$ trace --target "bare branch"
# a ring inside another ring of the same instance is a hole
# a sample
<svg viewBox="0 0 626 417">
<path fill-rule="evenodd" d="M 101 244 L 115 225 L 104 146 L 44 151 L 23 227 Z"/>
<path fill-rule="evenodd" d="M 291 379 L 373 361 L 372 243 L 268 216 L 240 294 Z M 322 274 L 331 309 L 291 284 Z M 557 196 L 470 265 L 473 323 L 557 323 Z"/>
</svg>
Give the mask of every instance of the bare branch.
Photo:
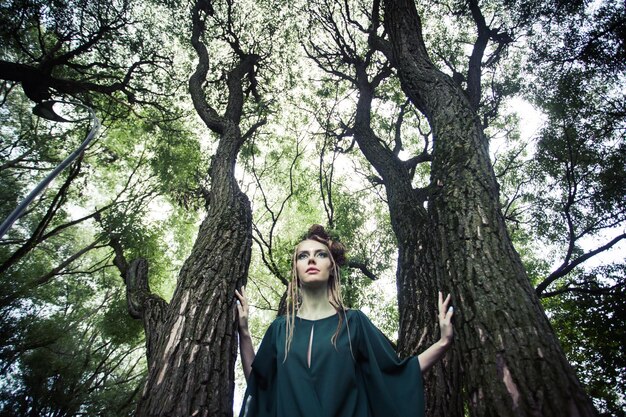
<svg viewBox="0 0 626 417">
<path fill-rule="evenodd" d="M 350 260 L 352 261 L 348 261 L 347 265 L 348 267 L 360 270 L 365 276 L 374 281 L 379 279 L 378 278 L 374 273 L 370 271 L 366 264 L 361 262 Z"/>
<path fill-rule="evenodd" d="M 549 285 L 558 279 L 566 275 L 579 265 L 596 255 L 610 249 L 618 243 L 626 238 L 626 233 L 622 233 L 605 244 L 574 259 L 567 258 L 562 264 L 537 286 L 535 290 L 536 294 L 541 297 L 543 293 Z"/>
<path fill-rule="evenodd" d="M 543 292 L 540 297 L 544 299 L 568 293 L 576 293 L 587 294 L 592 296 L 605 295 L 610 294 L 626 286 L 626 282 L 622 282 L 609 287 L 603 287 L 591 288 L 586 284 L 592 284 L 597 282 L 583 281 L 585 282 L 571 282 L 556 290 L 548 292 Z"/>
<path fill-rule="evenodd" d="M 30 291 L 47 283 L 55 277 L 59 275 L 60 272 L 86 253 L 94 249 L 103 247 L 106 245 L 100 245 L 101 239 L 96 239 L 95 241 L 75 253 L 63 261 L 47 273 L 25 285 L 9 295 L 4 295 L 0 300 L 0 308 L 5 307 L 16 300 L 24 297 L 28 295 Z"/>
</svg>

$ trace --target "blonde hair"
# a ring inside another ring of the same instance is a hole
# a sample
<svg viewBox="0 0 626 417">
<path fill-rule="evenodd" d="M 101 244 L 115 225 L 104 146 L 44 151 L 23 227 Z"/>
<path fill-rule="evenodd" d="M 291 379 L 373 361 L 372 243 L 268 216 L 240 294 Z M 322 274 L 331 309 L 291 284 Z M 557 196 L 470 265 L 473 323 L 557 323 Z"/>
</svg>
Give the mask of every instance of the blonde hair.
<svg viewBox="0 0 626 417">
<path fill-rule="evenodd" d="M 346 249 L 339 241 L 333 241 L 325 230 L 321 225 L 313 225 L 301 241 L 312 240 L 319 242 L 327 247 L 332 265 L 332 272 L 329 277 L 327 290 L 330 304 L 334 307 L 339 316 L 338 326 L 331 339 L 332 344 L 336 347 L 336 342 L 344 320 L 345 319 L 347 325 L 346 311 L 341 294 L 340 267 L 346 264 L 345 253 Z M 284 360 L 286 360 L 292 341 L 296 314 L 301 302 L 299 279 L 296 266 L 298 245 L 295 248 L 292 258 L 292 264 L 291 279 L 288 287 L 286 315 L 286 320 L 285 355 Z M 351 350 L 351 341 L 349 341 Z"/>
</svg>

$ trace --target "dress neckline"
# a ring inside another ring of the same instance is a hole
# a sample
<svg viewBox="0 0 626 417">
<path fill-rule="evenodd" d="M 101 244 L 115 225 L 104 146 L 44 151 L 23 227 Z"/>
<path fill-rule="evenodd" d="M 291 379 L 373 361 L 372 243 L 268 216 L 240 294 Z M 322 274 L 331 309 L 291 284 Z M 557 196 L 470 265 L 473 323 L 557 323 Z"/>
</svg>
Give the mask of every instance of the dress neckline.
<svg viewBox="0 0 626 417">
<path fill-rule="evenodd" d="M 296 315 L 296 319 L 297 318 L 303 321 L 312 322 L 318 322 L 330 319 L 337 316 L 337 312 L 334 313 L 328 316 L 317 319 L 307 319 Z"/>
<path fill-rule="evenodd" d="M 311 322 L 317 322 L 327 320 L 331 318 L 336 317 L 338 316 L 338 312 L 336 312 L 328 316 L 313 320 L 300 317 L 301 316 L 296 315 L 296 319 L 297 318 L 304 321 Z M 348 312 L 352 310 L 353 309 L 347 308 L 346 307 L 343 311 L 344 317 L 347 318 Z"/>
</svg>

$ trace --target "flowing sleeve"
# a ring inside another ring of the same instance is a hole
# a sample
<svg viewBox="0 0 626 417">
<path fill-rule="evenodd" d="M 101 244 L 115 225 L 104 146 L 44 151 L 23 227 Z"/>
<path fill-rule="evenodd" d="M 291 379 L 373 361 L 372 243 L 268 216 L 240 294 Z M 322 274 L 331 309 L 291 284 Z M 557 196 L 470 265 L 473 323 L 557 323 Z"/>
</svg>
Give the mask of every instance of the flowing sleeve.
<svg viewBox="0 0 626 417">
<path fill-rule="evenodd" d="M 271 400 L 275 398 L 276 382 L 275 384 L 276 369 L 276 339 L 278 323 L 282 320 L 279 318 L 272 323 L 266 332 L 259 347 L 252 365 L 252 370 L 248 380 L 247 387 L 244 397 L 242 407 L 239 417 L 260 417 L 273 416 L 275 413 L 275 401 Z"/>
<path fill-rule="evenodd" d="M 357 355 L 357 363 L 363 385 L 372 415 L 376 416 L 411 417 L 424 417 L 424 408 L 423 381 L 418 358 L 414 356 L 400 360 L 390 342 L 378 328 L 372 324 L 365 314 L 357 310 L 355 313 L 358 323 L 355 336 Z"/>
</svg>

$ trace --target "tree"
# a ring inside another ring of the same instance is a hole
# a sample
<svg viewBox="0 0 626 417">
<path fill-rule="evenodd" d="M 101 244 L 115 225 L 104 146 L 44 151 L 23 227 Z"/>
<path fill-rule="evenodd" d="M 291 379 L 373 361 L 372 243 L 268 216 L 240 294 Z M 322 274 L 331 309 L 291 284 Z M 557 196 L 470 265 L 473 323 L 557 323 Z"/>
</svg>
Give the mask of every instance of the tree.
<svg viewBox="0 0 626 417">
<path fill-rule="evenodd" d="M 116 2 L 96 2 L 80 0 L 66 0 L 55 3 L 51 8 L 46 1 L 27 2 L 20 0 L 13 0 L 4 4 L 0 10 L 1 38 L 6 49 L 0 60 L 0 79 L 5 80 L 1 90 L 4 97 L 19 83 L 28 98 L 36 102 L 62 97 L 70 98 L 98 108 L 101 113 L 121 117 L 135 106 L 150 105 L 159 110 L 163 117 L 171 117 L 172 113 L 166 103 L 176 85 L 173 75 L 172 57 L 164 55 L 166 42 L 159 42 L 159 28 L 156 20 L 144 19 L 140 20 L 134 17 L 137 13 L 136 5 L 127 0 Z"/>
<path fill-rule="evenodd" d="M 128 119 L 121 128 L 109 123 L 107 135 L 92 144 L 77 164 L 70 168 L 33 203 L 26 214 L 0 243 L 1 288 L 0 319 L 0 364 L 6 383 L 1 384 L 2 411 L 8 415 L 74 415 L 80 410 L 89 410 L 90 414 L 128 415 L 134 410 L 138 385 L 145 375 L 145 361 L 141 360 L 144 341 L 140 329 L 124 311 L 120 315 L 120 280 L 111 263 L 111 251 L 106 249 L 107 240 L 101 229 L 116 231 L 131 248 L 130 254 L 148 256 L 153 266 L 153 285 L 160 291 L 165 269 L 174 263 L 162 246 L 169 232 L 182 230 L 176 222 L 160 227 L 146 220 L 146 210 L 160 194 L 153 175 L 144 175 L 150 170 L 145 155 L 128 152 L 136 145 L 150 147 L 152 140 L 160 141 L 166 136 L 135 129 Z M 59 146 L 63 155 L 81 130 L 66 133 L 66 142 L 52 141 L 38 146 L 46 129 L 41 125 L 32 130 L 30 109 L 23 109 L 20 95 L 15 93 L 5 101 L 4 109 L 10 110 L 2 125 L 7 127 L 0 139 L 4 153 L 16 152 L 27 156 L 14 165 L 8 164 L 0 172 L 3 188 L 2 211 L 6 213 L 14 195 L 19 195 L 56 159 Z M 187 217 L 179 212 L 181 223 Z M 185 165 L 179 164 L 180 176 Z M 178 244 L 184 247 L 184 238 Z"/>
<path fill-rule="evenodd" d="M 403 88 L 414 104 L 426 115 L 433 129 L 434 145 L 431 179 L 442 185 L 429 202 L 429 214 L 436 233 L 434 243 L 441 260 L 448 264 L 439 264 L 439 274 L 447 273 L 463 314 L 463 323 L 459 325 L 460 343 L 456 346 L 464 360 L 466 375 L 465 386 L 470 397 L 470 407 L 476 414 L 529 415 L 537 412 L 552 415 L 566 414 L 595 415 L 595 411 L 569 365 L 531 287 L 518 255 L 512 248 L 499 208 L 497 185 L 489 160 L 484 135 L 471 106 L 461 91 L 431 64 L 421 38 L 419 18 L 412 4 L 389 1 L 385 3 L 386 23 Z M 540 404 L 535 397 L 539 391 L 543 400 Z M 473 349 L 480 349 L 481 355 L 472 355 Z M 470 300 L 474 306 L 465 305 L 464 300 Z M 536 366 L 527 366 L 529 358 Z M 553 390 L 558 380 L 559 390 Z M 466 245 L 465 238 L 474 243 Z M 475 377 L 482 375 L 483 381 Z"/>
<path fill-rule="evenodd" d="M 62 308 L 42 319 L 32 310 L 18 321 L 19 334 L 16 346 L 21 349 L 20 360 L 8 365 L 3 351 L 4 374 L 10 387 L 2 387 L 0 415 L 42 416 L 47 415 L 72 416 L 84 411 L 93 415 L 108 415 L 113 416 L 132 415 L 138 384 L 145 375 L 141 354 L 137 354 L 142 348 L 140 326 L 135 326 L 122 309 L 109 306 L 122 307 L 120 294 L 111 293 L 104 297 L 99 304 L 89 305 L 85 292 L 97 298 L 99 294 L 87 285 L 73 284 L 66 286 L 66 297 L 62 300 L 53 300 L 56 305 L 67 303 Z M 110 321 L 117 312 L 116 328 L 109 326 Z M 51 311 L 53 302 L 46 307 Z M 107 312 L 101 315 L 103 309 Z"/>
<path fill-rule="evenodd" d="M 196 187 L 186 174 L 184 162 L 178 165 L 177 178 L 168 178 L 158 169 L 163 167 L 161 139 L 173 144 L 172 131 L 184 139 L 190 136 L 172 116 L 180 113 L 171 97 L 176 94 L 170 58 L 156 54 L 168 51 L 168 43 L 157 41 L 158 26 L 144 13 L 142 21 L 134 18 L 136 10 L 130 2 L 109 3 L 91 2 L 14 2 L 1 5 L 3 50 L 0 65 L 2 130 L 0 138 L 2 163 L 0 170 L 2 193 L 0 211 L 5 217 L 33 184 L 62 159 L 84 135 L 83 124 L 62 127 L 33 117 L 17 82 L 27 97 L 36 102 L 52 97 L 81 101 L 95 107 L 108 129 L 33 203 L 0 244 L 0 259 L 2 298 L 0 305 L 2 341 L 0 363 L 11 383 L 2 385 L 2 409 L 5 414 L 74 415 L 81 410 L 112 415 L 130 414 L 135 405 L 137 384 L 143 379 L 145 364 L 138 355 L 143 341 L 136 333 L 111 330 L 106 324 L 115 317 L 121 329 L 138 329 L 118 315 L 119 279 L 111 275 L 111 251 L 105 249 L 110 233 L 129 244 L 129 256 L 148 256 L 152 263 L 153 287 L 160 291 L 164 264 L 172 264 L 166 253 L 155 255 L 167 233 L 143 217 L 148 206 L 165 194 L 174 194 L 170 188 Z M 199 160 L 188 142 L 185 162 L 197 168 Z M 180 234 L 185 215 L 169 225 Z M 152 34 L 142 41 L 141 34 Z"/>
<path fill-rule="evenodd" d="M 595 415 L 594 410 L 566 360 L 509 238 L 499 204 L 497 183 L 491 167 L 484 127 L 477 113 L 480 100 L 480 63 L 489 38 L 506 45 L 510 38 L 486 27 L 477 4 L 469 3 L 479 34 L 468 69 L 467 88 L 463 92 L 458 82 L 435 67 L 429 57 L 422 37 L 420 19 L 413 2 L 385 2 L 384 26 L 390 40 L 380 37 L 378 10 L 375 4 L 371 13 L 322 2 L 318 19 L 331 43 L 313 41 L 309 54 L 324 71 L 355 86 L 359 93 L 354 122 L 346 128 L 355 138 L 362 152 L 379 173 L 386 189 L 392 222 L 399 246 L 398 279 L 401 337 L 399 348 L 404 355 L 420 343 L 420 330 L 435 322 L 428 304 L 436 288 L 449 287 L 462 314 L 457 320 L 459 337 L 455 349 L 464 364 L 463 383 L 471 412 L 477 415 L 527 415 L 535 413 Z M 380 51 L 397 70 L 402 89 L 411 102 L 427 119 L 432 130 L 432 148 L 404 162 L 398 158 L 399 146 L 389 146 L 378 137 L 372 126 L 371 108 L 377 89 L 391 73 L 390 68 L 364 43 L 363 38 Z M 461 392 L 458 365 L 453 356 L 446 368 L 447 378 L 438 370 L 431 379 L 428 409 L 437 415 L 460 415 L 462 408 L 457 393 Z M 430 162 L 430 184 L 420 190 L 412 186 L 412 169 L 417 163 Z M 364 23 L 358 21 L 356 10 L 370 19 Z M 533 395 L 538 391 L 543 394 L 540 403 Z M 530 368 L 524 358 L 536 364 Z M 552 389 L 557 380 L 560 390 Z"/>
<path fill-rule="evenodd" d="M 622 75 L 625 68 L 621 59 L 626 49 L 626 41 L 623 35 L 626 22 L 626 9 L 620 4 L 603 2 L 596 4 L 571 4 L 564 8 L 524 10 L 518 12 L 540 15 L 529 36 L 530 52 L 523 92 L 545 114 L 545 122 L 536 139 L 534 155 L 526 162 L 518 158 L 517 174 L 525 177 L 525 184 L 516 187 L 519 199 L 509 199 L 516 212 L 512 230 L 516 237 L 516 246 L 524 248 L 523 260 L 529 268 L 531 278 L 568 357 L 576 369 L 580 379 L 601 412 L 612 415 L 618 414 L 624 403 L 620 398 L 623 384 L 613 382 L 608 378 L 599 381 L 594 374 L 611 375 L 612 369 L 621 366 L 621 354 L 611 342 L 613 337 L 620 337 L 607 318 L 619 316 L 624 308 L 620 295 L 625 283 L 624 260 L 618 249 L 624 238 L 623 227 L 625 221 L 623 197 L 626 192 L 626 173 L 624 169 L 624 88 Z M 588 361 L 573 340 L 573 334 L 584 344 Z M 614 336 L 607 337 L 604 331 L 613 332 Z"/>
<path fill-rule="evenodd" d="M 191 43 L 198 57 L 198 64 L 189 81 L 189 89 L 195 109 L 203 122 L 219 139 L 209 168 L 210 188 L 206 194 L 207 215 L 201 225 L 192 251 L 180 272 L 174 293 L 169 303 L 151 293 L 148 284 L 147 262 L 143 259 L 126 260 L 122 245 L 112 237 L 111 242 L 116 251 L 116 263 L 123 275 L 127 286 L 129 311 L 133 317 L 142 319 L 146 333 L 149 374 L 138 405 L 137 415 L 197 415 L 226 416 L 232 414 L 232 396 L 234 380 L 234 364 L 237 350 L 234 291 L 246 282 L 250 256 L 252 236 L 250 203 L 239 187 L 234 172 L 236 159 L 242 146 L 266 120 L 262 116 L 263 104 L 257 84 L 257 73 L 266 45 L 244 38 L 242 10 L 232 2 L 218 5 L 197 1 L 191 9 Z M 210 29 L 230 50 L 228 70 L 218 83 L 226 92 L 226 99 L 212 100 L 214 93 L 206 92 L 207 77 L 212 77 L 206 40 Z"/>
</svg>

